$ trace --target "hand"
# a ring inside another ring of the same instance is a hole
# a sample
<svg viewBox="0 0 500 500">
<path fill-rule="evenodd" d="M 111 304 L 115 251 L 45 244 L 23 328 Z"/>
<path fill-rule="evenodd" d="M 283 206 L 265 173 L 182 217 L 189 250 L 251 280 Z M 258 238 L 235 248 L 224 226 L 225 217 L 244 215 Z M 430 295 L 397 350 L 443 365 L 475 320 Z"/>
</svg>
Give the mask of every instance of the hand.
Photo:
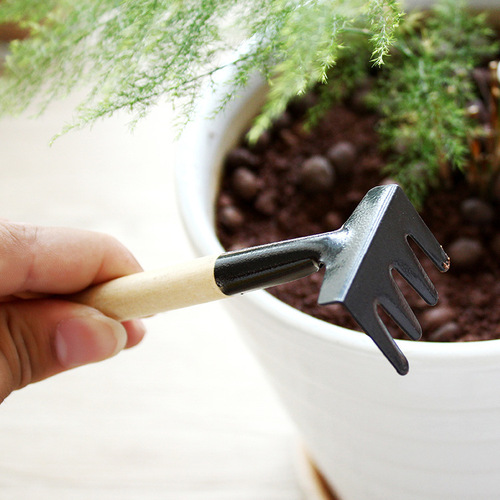
<svg viewBox="0 0 500 500">
<path fill-rule="evenodd" d="M 0 403 L 13 391 L 74 367 L 103 360 L 116 354 L 125 347 L 131 347 L 141 341 L 146 331 L 139 320 L 126 321 L 122 324 L 107 317 L 93 308 L 56 298 L 58 294 L 68 294 L 77 292 L 89 286 L 141 270 L 140 266 L 128 250 L 110 236 L 74 229 L 48 228 L 12 223 L 0 220 Z"/>
</svg>

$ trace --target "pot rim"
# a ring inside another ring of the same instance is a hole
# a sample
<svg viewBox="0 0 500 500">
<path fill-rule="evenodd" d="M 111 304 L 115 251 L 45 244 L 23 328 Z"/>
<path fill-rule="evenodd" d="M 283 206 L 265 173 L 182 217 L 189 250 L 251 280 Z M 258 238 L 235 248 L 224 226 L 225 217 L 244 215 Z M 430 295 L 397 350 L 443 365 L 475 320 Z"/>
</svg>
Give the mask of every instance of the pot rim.
<svg viewBox="0 0 500 500">
<path fill-rule="evenodd" d="M 256 76 L 239 94 L 238 99 L 230 102 L 225 109 L 214 116 L 224 85 L 204 93 L 194 117 L 180 136 L 178 154 L 174 179 L 179 209 L 182 221 L 191 244 L 199 255 L 219 254 L 224 251 L 214 231 L 214 205 L 219 176 L 207 175 L 203 180 L 212 184 L 209 200 L 203 198 L 203 182 L 197 175 L 196 163 L 216 162 L 219 173 L 225 151 L 220 152 L 223 142 L 234 145 L 241 135 L 241 124 L 246 125 L 255 114 L 246 110 L 248 103 L 256 100 L 257 94 L 262 94 L 263 80 Z M 321 338 L 350 350 L 355 349 L 367 355 L 380 357 L 380 352 L 371 339 L 364 333 L 335 325 L 309 315 L 281 301 L 266 291 L 261 290 L 245 294 L 246 301 L 254 307 L 264 311 L 266 315 L 278 318 L 286 324 L 307 334 Z M 402 340 L 395 340 L 405 355 L 413 361 L 432 361 L 438 358 L 440 363 L 463 361 L 480 358 L 484 360 L 500 356 L 500 339 L 464 342 L 441 342 Z M 221 81 L 228 82 L 227 72 L 221 76 Z M 235 121 L 240 121 L 240 127 L 233 125 Z M 227 141 L 228 129 L 232 138 Z"/>
</svg>

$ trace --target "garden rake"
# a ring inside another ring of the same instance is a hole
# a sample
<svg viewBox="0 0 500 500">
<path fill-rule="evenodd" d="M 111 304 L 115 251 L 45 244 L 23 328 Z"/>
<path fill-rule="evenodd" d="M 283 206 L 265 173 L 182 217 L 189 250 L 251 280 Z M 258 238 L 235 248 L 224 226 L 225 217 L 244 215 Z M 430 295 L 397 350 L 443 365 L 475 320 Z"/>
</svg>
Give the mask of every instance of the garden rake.
<svg viewBox="0 0 500 500">
<path fill-rule="evenodd" d="M 408 362 L 379 316 L 378 306 L 382 307 L 402 330 L 412 339 L 417 340 L 421 337 L 421 328 L 415 316 L 392 276 L 392 270 L 396 269 L 428 304 L 433 305 L 437 302 L 437 292 L 409 245 L 408 238 L 413 239 L 441 272 L 449 269 L 449 258 L 416 211 L 400 187 L 396 185 L 374 187 L 369 191 L 343 226 L 335 231 L 273 243 L 197 259 L 157 271 L 147 271 L 119 278 L 90 288 L 72 297 L 76 301 L 89 305 L 120 321 L 152 315 L 161 312 L 289 282 L 309 275 L 324 267 L 325 272 L 318 299 L 318 304 L 342 303 L 365 333 L 369 335 L 398 372 L 403 375 L 409 371 Z"/>
</svg>

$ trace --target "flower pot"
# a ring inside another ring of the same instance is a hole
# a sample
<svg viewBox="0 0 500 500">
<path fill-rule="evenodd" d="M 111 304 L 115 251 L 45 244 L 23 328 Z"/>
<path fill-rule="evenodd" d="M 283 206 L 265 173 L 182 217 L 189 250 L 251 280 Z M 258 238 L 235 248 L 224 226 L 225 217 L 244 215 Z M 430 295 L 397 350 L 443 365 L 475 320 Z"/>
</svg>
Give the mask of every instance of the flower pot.
<svg viewBox="0 0 500 500">
<path fill-rule="evenodd" d="M 266 372 L 279 397 L 295 423 L 310 456 L 326 480 L 341 500 L 435 500 L 500 499 L 500 392 L 500 340 L 464 343 L 440 343 L 397 341 L 410 362 L 410 373 L 403 378 L 397 374 L 366 335 L 329 324 L 304 314 L 262 291 L 226 300 L 226 305 L 235 318 L 245 339 Z M 236 143 L 263 102 L 266 89 L 259 80 L 254 80 L 224 112 L 208 120 L 218 100 L 215 95 L 205 96 L 203 108 L 184 134 L 177 174 L 177 188 L 181 213 L 192 244 L 199 256 L 223 252 L 214 230 L 214 205 L 224 156 Z"/>
</svg>

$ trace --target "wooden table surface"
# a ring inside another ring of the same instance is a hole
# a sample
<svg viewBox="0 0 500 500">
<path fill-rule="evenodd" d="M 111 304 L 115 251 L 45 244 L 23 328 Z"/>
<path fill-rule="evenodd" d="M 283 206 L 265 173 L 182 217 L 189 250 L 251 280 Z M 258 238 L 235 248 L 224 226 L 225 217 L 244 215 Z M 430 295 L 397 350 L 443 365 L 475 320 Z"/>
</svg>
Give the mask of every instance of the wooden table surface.
<svg viewBox="0 0 500 500">
<path fill-rule="evenodd" d="M 0 498 L 4 500 L 111 500 L 199 500 L 298 500 L 303 498 L 298 483 L 295 463 L 297 440 L 295 431 L 239 335 L 235 326 L 219 302 L 163 314 L 147 320 L 148 336 L 141 345 L 103 363 L 79 368 L 27 388 L 10 396 L 0 407 Z M 191 253 L 177 210 L 173 182 L 177 146 L 169 107 L 159 107 L 131 133 L 127 128 L 128 116 L 119 116 L 82 131 L 68 133 L 49 147 L 49 140 L 69 119 L 78 95 L 52 105 L 40 119 L 12 118 L 0 120 L 0 216 L 17 221 L 79 227 L 111 233 L 128 246 L 147 270 L 187 258 Z"/>
</svg>

